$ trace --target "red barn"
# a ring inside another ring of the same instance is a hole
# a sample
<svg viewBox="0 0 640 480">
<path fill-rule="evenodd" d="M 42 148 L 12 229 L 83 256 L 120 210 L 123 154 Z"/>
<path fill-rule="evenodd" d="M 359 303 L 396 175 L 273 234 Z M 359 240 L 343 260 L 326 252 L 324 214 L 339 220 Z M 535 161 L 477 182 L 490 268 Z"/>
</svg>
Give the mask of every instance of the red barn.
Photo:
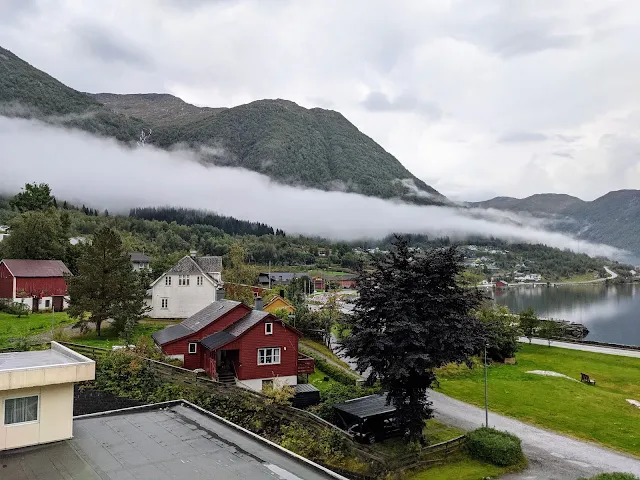
<svg viewBox="0 0 640 480">
<path fill-rule="evenodd" d="M 33 311 L 37 311 L 42 308 L 48 309 L 53 308 L 57 311 L 62 311 L 67 303 L 68 288 L 66 278 L 72 274 L 64 263 L 58 260 L 33 260 L 5 259 L 0 262 L 0 298 L 25 304 Z"/>
<path fill-rule="evenodd" d="M 297 385 L 297 375 L 314 373 L 314 359 L 298 354 L 298 341 L 301 336 L 299 331 L 266 311 L 252 309 L 240 302 L 229 300 L 218 300 L 182 322 L 154 333 L 153 338 L 165 354 L 182 359 L 186 369 L 202 368 L 214 379 L 227 383 L 234 383 L 244 387 L 259 391 L 267 384 L 272 384 L 274 380 L 291 385 Z"/>
</svg>

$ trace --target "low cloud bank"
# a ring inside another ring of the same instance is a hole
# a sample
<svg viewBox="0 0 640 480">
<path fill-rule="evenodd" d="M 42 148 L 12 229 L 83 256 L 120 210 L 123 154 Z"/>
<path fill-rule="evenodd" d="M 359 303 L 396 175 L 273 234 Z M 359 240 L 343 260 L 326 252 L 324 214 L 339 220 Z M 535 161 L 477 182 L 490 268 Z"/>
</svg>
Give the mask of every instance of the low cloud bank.
<svg viewBox="0 0 640 480">
<path fill-rule="evenodd" d="M 553 247 L 566 248 L 594 255 L 618 257 L 623 253 L 614 247 L 589 243 L 558 233 L 544 231 L 536 220 L 496 211 L 479 209 L 463 210 L 452 207 L 420 206 L 362 196 L 357 194 L 296 188 L 276 184 L 263 175 L 242 169 L 201 165 L 194 154 L 184 151 L 167 152 L 149 147 L 127 148 L 110 139 L 98 138 L 87 133 L 57 128 L 33 121 L 0 117 L 0 192 L 15 193 L 27 182 L 47 182 L 58 197 L 100 208 L 123 212 L 134 206 L 156 206 L 169 205 L 210 210 L 238 218 L 266 223 L 290 233 L 321 236 L 333 239 L 353 240 L 365 238 L 378 238 L 395 232 L 414 233 L 461 238 L 473 235 L 492 236 L 515 242 L 542 243 Z"/>
</svg>

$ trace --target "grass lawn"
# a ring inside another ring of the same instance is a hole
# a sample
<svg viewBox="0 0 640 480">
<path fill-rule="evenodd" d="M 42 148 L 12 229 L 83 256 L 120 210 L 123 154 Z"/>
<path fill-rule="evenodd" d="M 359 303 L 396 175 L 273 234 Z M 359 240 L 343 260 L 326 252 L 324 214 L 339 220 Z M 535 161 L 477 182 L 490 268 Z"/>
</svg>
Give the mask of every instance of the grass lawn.
<svg viewBox="0 0 640 480">
<path fill-rule="evenodd" d="M 16 316 L 0 312 L 0 348 L 12 346 L 10 340 L 28 336 L 32 336 L 50 331 L 52 323 L 52 313 L 37 313 L 19 318 Z M 55 313 L 54 320 L 54 327 L 57 328 L 74 322 L 74 320 L 70 319 L 65 312 Z"/>
<path fill-rule="evenodd" d="M 91 331 L 86 334 L 76 337 L 70 339 L 71 342 L 86 345 L 110 349 L 113 345 L 123 345 L 124 343 L 112 327 L 104 327 L 101 332 L 101 337 L 97 337 L 96 331 Z M 133 338 L 133 343 L 136 343 L 141 336 L 151 336 L 154 332 L 164 328 L 169 324 L 166 322 L 143 321 L 134 327 Z"/>
<path fill-rule="evenodd" d="M 572 276 L 567 278 L 563 278 L 558 281 L 565 282 L 577 282 L 592 281 L 598 278 L 595 274 L 594 272 L 589 272 L 587 273 L 574 275 Z"/>
<path fill-rule="evenodd" d="M 331 386 L 337 384 L 338 382 L 329 377 L 329 381 L 323 381 L 327 374 L 320 370 L 316 366 L 316 368 L 313 374 L 309 375 L 308 383 L 312 384 L 322 392 L 327 390 Z"/>
<path fill-rule="evenodd" d="M 450 440 L 464 434 L 465 432 L 456 428 L 444 424 L 434 419 L 430 419 L 425 422 L 425 427 L 423 431 L 429 445 L 433 445 Z M 404 440 L 399 438 L 390 438 L 380 442 L 374 443 L 372 448 L 383 454 L 393 456 L 405 454 L 407 446 Z"/>
<path fill-rule="evenodd" d="M 321 343 L 307 338 L 301 338 L 300 343 L 321 353 L 328 357 L 336 363 L 350 370 L 351 370 L 348 364 L 341 359 L 331 350 Z"/>
<path fill-rule="evenodd" d="M 627 403 L 626 399 L 640 400 L 640 359 L 600 354 L 536 345 L 524 344 L 518 353 L 516 366 L 498 364 L 490 367 L 488 374 L 490 410 L 520 419 L 526 422 L 605 445 L 640 457 L 640 409 Z M 480 365 L 471 370 L 463 366 L 445 367 L 439 371 L 440 391 L 450 396 L 478 406 L 484 406 L 484 385 L 483 370 Z M 531 370 L 545 370 L 558 372 L 579 380 L 582 371 L 597 381 L 596 387 L 563 378 L 549 377 L 525 373 Z"/>
<path fill-rule="evenodd" d="M 421 471 L 409 473 L 405 476 L 405 480 L 448 480 L 452 479 L 461 480 L 482 480 L 487 477 L 496 477 L 509 471 L 513 471 L 513 468 L 500 467 L 472 459 L 465 454 L 460 454 L 458 458 L 453 458 L 451 462 L 443 465 L 437 465 Z"/>
</svg>

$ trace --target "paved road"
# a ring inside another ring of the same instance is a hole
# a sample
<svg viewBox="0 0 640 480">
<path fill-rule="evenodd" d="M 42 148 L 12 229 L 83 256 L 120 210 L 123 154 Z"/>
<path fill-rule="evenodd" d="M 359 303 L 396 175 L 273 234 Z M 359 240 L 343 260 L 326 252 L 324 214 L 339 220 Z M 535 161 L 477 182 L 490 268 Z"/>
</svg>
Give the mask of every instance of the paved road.
<svg viewBox="0 0 640 480">
<path fill-rule="evenodd" d="M 618 348 L 576 343 L 557 341 L 553 340 L 550 346 L 554 347 L 598 353 L 621 356 L 640 358 L 640 350 L 635 350 Z M 549 345 L 546 339 L 533 338 L 531 343 L 541 345 Z M 525 337 L 520 337 L 519 341 L 523 343 L 527 343 L 530 341 Z"/>
<path fill-rule="evenodd" d="M 640 460 L 587 442 L 577 440 L 520 422 L 520 421 L 489 412 L 489 425 L 498 429 L 511 432 L 521 438 L 524 450 L 529 462 L 529 467 L 523 472 L 508 475 L 500 478 L 512 480 L 534 479 L 555 480 L 575 480 L 581 477 L 589 477 L 602 472 L 622 471 L 640 475 Z M 429 391 L 429 397 L 433 402 L 436 417 L 445 423 L 466 430 L 471 430 L 483 426 L 485 415 L 484 410 L 449 397 L 439 392 Z"/>
</svg>

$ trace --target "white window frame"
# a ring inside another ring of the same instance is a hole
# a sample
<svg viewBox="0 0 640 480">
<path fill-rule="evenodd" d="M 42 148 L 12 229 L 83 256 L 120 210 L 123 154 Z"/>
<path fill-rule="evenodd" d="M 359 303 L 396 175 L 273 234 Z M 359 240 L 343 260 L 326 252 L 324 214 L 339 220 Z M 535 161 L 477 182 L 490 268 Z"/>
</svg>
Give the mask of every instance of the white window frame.
<svg viewBox="0 0 640 480">
<path fill-rule="evenodd" d="M 172 283 L 171 276 L 167 275 L 165 278 L 165 286 L 171 286 Z"/>
<path fill-rule="evenodd" d="M 17 396 L 8 397 L 3 399 L 2 420 L 2 425 L 6 427 L 20 426 L 23 425 L 39 423 L 40 417 L 40 412 L 41 402 L 40 393 L 35 395 Z M 10 400 L 24 398 L 28 398 L 31 397 L 37 397 L 37 413 L 36 420 L 31 420 L 23 422 L 9 423 L 10 424 L 5 423 L 6 408 L 6 404 L 7 400 Z"/>
<path fill-rule="evenodd" d="M 189 279 L 189 275 L 179 275 L 178 285 L 181 286 L 189 286 L 190 282 Z"/>
<path fill-rule="evenodd" d="M 273 333 L 273 324 L 272 322 L 268 322 L 266 323 L 265 324 L 265 335 L 272 335 Z"/>
<path fill-rule="evenodd" d="M 197 276 L 196 278 L 197 282 L 197 286 L 202 286 L 203 284 L 203 276 Z"/>
<path fill-rule="evenodd" d="M 161 298 L 161 309 L 168 309 L 168 298 L 164 297 L 166 298 Z"/>
<path fill-rule="evenodd" d="M 281 363 L 281 347 L 266 347 L 258 349 L 258 353 L 257 360 L 258 365 L 277 365 Z M 267 362 L 268 354 L 266 353 L 270 350 L 271 352 L 270 357 L 271 361 Z M 263 360 L 261 362 L 261 355 Z"/>
<path fill-rule="evenodd" d="M 188 353 L 191 354 L 196 354 L 197 352 L 197 342 L 189 342 L 188 345 Z M 193 351 L 192 349 L 193 346 Z"/>
</svg>

